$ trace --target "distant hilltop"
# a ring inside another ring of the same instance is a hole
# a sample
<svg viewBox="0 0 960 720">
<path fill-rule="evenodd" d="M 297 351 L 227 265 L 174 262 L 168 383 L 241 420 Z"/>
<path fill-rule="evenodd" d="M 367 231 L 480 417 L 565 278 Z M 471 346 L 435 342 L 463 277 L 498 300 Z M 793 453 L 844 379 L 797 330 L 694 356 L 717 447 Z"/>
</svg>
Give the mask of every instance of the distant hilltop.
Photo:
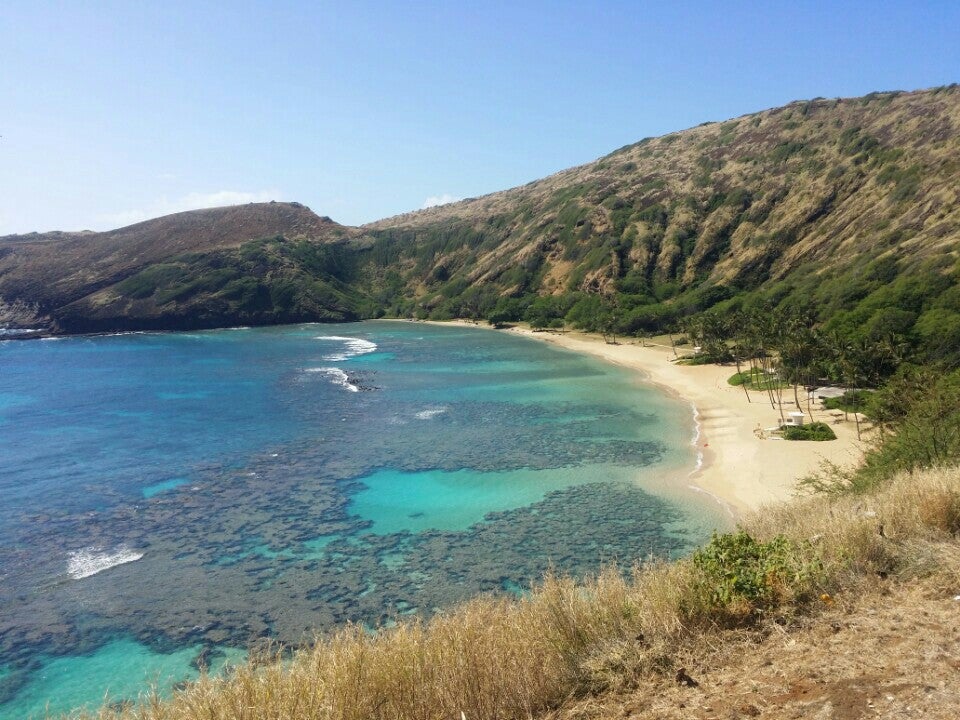
<svg viewBox="0 0 960 720">
<path fill-rule="evenodd" d="M 908 277 L 933 278 L 937 297 L 953 285 L 960 226 L 960 88 L 951 86 L 915 92 L 884 92 L 851 99 L 814 99 L 634 143 L 593 162 L 517 188 L 355 227 L 342 226 L 297 203 L 265 203 L 180 213 L 104 233 L 50 233 L 0 237 L 0 326 L 41 325 L 52 333 L 187 328 L 306 321 L 340 321 L 380 316 L 532 318 L 569 321 L 574 306 L 592 298 L 612 306 L 621 332 L 657 330 L 681 318 L 739 298 L 762 296 L 776 302 L 813 303 L 827 319 L 859 311 L 856 322 L 869 322 L 880 303 L 861 305 L 882 286 Z M 904 323 L 916 323 L 932 306 L 960 316 L 960 309 L 932 298 L 916 301 Z"/>
<path fill-rule="evenodd" d="M 358 317 L 354 311 L 339 312 L 333 303 L 294 311 L 287 296 L 278 298 L 282 307 L 277 310 L 263 298 L 289 274 L 301 277 L 310 271 L 312 283 L 320 282 L 313 267 L 293 273 L 298 258 L 282 264 L 251 250 L 250 242 L 270 239 L 312 247 L 341 242 L 357 234 L 299 203 L 269 202 L 182 212 L 106 232 L 57 232 L 0 237 L 0 296 L 10 308 L 17 302 L 22 317 L 24 307 L 34 308 L 33 318 L 17 320 L 20 325 L 44 325 L 53 331 L 72 332 L 127 329 L 213 327 L 242 320 L 263 323 L 315 319 L 327 312 L 329 319 L 348 320 Z"/>
</svg>

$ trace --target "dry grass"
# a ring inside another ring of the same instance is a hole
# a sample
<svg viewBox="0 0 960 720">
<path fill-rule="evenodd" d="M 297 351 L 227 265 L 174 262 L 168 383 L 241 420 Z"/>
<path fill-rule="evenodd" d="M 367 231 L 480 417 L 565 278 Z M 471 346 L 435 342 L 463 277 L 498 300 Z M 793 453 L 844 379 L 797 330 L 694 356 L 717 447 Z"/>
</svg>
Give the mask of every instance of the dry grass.
<svg viewBox="0 0 960 720">
<path fill-rule="evenodd" d="M 461 711 L 468 720 L 535 717 L 574 698 L 628 687 L 644 672 L 675 669 L 675 663 L 722 640 L 717 630 L 734 622 L 761 631 L 767 617 L 781 618 L 823 606 L 820 597 L 856 593 L 882 576 L 909 577 L 943 574 L 951 581 L 959 581 L 960 470 L 940 470 L 900 478 L 871 495 L 813 499 L 759 515 L 746 523 L 745 529 L 760 541 L 786 535 L 795 564 L 818 569 L 797 581 L 803 587 L 777 587 L 776 604 L 754 605 L 740 598 L 735 612 L 712 601 L 704 575 L 691 560 L 636 568 L 628 577 L 610 569 L 584 585 L 552 576 L 525 599 L 480 598 L 425 623 L 413 622 L 373 635 L 351 626 L 284 661 L 256 659 L 224 678 L 204 678 L 166 700 L 151 698 L 140 706 L 114 711 L 103 709 L 92 717 L 149 720 L 328 719 L 332 720 L 461 718 Z"/>
<path fill-rule="evenodd" d="M 911 475 L 904 475 L 868 494 L 847 495 L 796 502 L 752 518 L 747 528 L 763 539 L 783 532 L 795 539 L 808 541 L 811 550 L 824 565 L 822 583 L 839 590 L 878 575 L 923 573 L 925 568 L 956 572 L 956 565 L 941 561 L 957 551 L 956 537 L 960 530 L 960 470 L 952 468 L 931 470 Z"/>
</svg>

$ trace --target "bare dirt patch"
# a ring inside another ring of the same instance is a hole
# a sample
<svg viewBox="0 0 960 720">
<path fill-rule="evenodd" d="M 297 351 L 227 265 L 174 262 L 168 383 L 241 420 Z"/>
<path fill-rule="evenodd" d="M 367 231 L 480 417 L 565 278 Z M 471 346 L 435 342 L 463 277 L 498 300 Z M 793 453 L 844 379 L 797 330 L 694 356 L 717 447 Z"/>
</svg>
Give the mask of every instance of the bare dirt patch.
<svg viewBox="0 0 960 720">
<path fill-rule="evenodd" d="M 765 637 L 723 638 L 710 655 L 684 658 L 684 669 L 698 684 L 677 683 L 674 673 L 638 678 L 636 689 L 624 694 L 603 696 L 574 702 L 550 717 L 554 720 L 593 720 L 602 718 L 734 720 L 745 717 L 834 720 L 857 720 L 869 718 L 925 718 L 950 720 L 960 717 L 960 601 L 953 599 L 960 590 L 930 581 L 880 587 L 863 597 L 842 599 L 804 627 L 770 630 Z"/>
</svg>

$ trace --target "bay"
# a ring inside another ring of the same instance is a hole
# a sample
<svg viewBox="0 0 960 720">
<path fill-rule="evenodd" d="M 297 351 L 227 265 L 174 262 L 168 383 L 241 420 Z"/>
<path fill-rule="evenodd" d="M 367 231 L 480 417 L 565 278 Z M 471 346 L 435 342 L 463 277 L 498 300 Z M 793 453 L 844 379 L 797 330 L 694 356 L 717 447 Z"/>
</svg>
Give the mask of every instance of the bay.
<svg viewBox="0 0 960 720">
<path fill-rule="evenodd" d="M 380 627 L 412 614 L 426 615 L 482 592 L 522 592 L 549 568 L 584 576 L 607 562 L 683 555 L 727 521 L 720 509 L 679 481 L 694 465 L 692 409 L 617 367 L 506 333 L 414 323 L 380 322 L 0 342 L 0 696 L 0 718 L 27 718 L 48 703 L 53 712 L 134 698 L 152 680 L 165 691 L 203 666 L 217 667 L 270 638 L 293 646 L 350 620 Z"/>
</svg>

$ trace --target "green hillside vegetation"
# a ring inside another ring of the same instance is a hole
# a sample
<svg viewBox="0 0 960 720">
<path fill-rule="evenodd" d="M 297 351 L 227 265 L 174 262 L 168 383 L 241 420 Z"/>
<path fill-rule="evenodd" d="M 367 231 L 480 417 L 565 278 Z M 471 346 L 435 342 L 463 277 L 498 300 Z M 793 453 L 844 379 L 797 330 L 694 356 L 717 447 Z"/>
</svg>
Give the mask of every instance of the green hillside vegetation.
<svg viewBox="0 0 960 720">
<path fill-rule="evenodd" d="M 276 237 L 245 242 L 238 247 L 215 252 L 178 255 L 165 262 L 151 265 L 106 290 L 99 291 L 84 301 L 67 306 L 61 316 L 61 322 L 90 331 L 120 327 L 171 326 L 216 327 L 231 324 L 253 324 L 317 321 L 340 322 L 358 320 L 375 312 L 375 303 L 353 284 L 357 271 L 357 256 L 342 244 Z"/>
<path fill-rule="evenodd" d="M 373 283 L 388 267 L 405 279 L 405 293 L 386 309 L 388 314 L 440 319 L 455 317 L 488 318 L 498 323 L 523 320 L 542 328 L 564 325 L 630 335 L 663 331 L 711 308 L 723 312 L 769 307 L 810 312 L 817 323 L 854 341 L 894 337 L 928 360 L 957 364 L 960 341 L 960 310 L 956 248 L 960 215 L 955 178 L 960 170 L 960 90 L 954 86 L 918 93 L 879 93 L 853 100 L 813 100 L 626 146 L 601 160 L 510 191 L 375 223 L 365 228 L 377 241 L 367 272 Z"/>
<path fill-rule="evenodd" d="M 629 689 L 635 694 L 665 675 L 682 679 L 681 665 L 725 644 L 783 634 L 811 622 L 835 603 L 850 603 L 865 596 L 895 596 L 899 585 L 922 577 L 940 586 L 955 588 L 960 547 L 960 374 L 933 375 L 911 372 L 902 375 L 895 432 L 870 453 L 865 465 L 847 476 L 835 473 L 821 479 L 825 493 L 747 519 L 735 532 L 718 535 L 689 558 L 670 564 L 654 562 L 610 569 L 581 583 L 550 576 L 524 598 L 484 596 L 426 622 L 411 620 L 373 634 L 360 627 L 348 627 L 296 652 L 258 655 L 223 678 L 204 677 L 165 700 L 153 696 L 140 705 L 107 706 L 88 717 L 148 720 L 203 720 L 258 718 L 363 720 L 467 717 L 486 720 L 543 716 L 573 702 Z M 909 393 L 923 385 L 933 392 Z"/>
</svg>

